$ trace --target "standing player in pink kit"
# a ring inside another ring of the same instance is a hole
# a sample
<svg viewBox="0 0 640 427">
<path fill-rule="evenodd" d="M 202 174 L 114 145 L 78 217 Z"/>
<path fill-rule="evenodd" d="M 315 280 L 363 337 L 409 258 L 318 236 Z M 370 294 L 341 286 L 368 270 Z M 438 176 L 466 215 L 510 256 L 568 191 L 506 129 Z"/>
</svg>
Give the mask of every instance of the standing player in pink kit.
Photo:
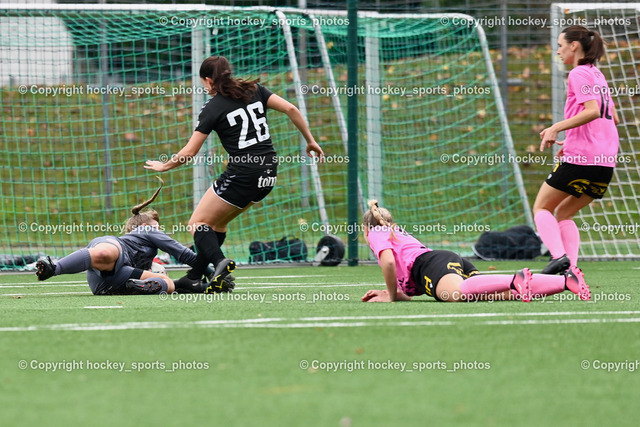
<svg viewBox="0 0 640 427">
<path fill-rule="evenodd" d="M 542 184 L 533 207 L 534 219 L 539 235 L 551 254 L 552 259 L 542 271 L 543 274 L 557 274 L 577 265 L 580 238 L 578 229 L 572 217 L 595 199 L 602 199 L 612 177 L 619 145 L 619 139 L 616 126 L 619 122 L 606 80 L 595 64 L 604 54 L 604 42 L 598 33 L 581 26 L 571 26 L 564 29 L 559 37 L 557 53 L 565 64 L 574 66 L 568 76 L 567 97 L 564 112 L 565 119 L 541 131 L 541 151 L 556 143 L 564 146 L 557 155 L 561 160 Z M 556 141 L 560 131 L 566 131 L 565 141 Z"/>
<path fill-rule="evenodd" d="M 389 211 L 377 205 L 377 201 L 373 200 L 369 202 L 370 209 L 364 215 L 364 234 L 381 267 L 386 286 L 384 290 L 370 290 L 361 298 L 365 302 L 380 302 L 409 301 L 413 296 L 428 295 L 439 301 L 448 302 L 487 300 L 512 300 L 519 299 L 528 303 L 532 298 L 555 294 L 568 290 L 578 295 L 581 300 L 590 300 L 590 291 L 579 269 L 571 268 L 563 276 L 553 275 L 533 274 L 526 268 L 513 275 L 481 275 L 473 264 L 453 252 L 441 250 L 431 250 L 395 224 Z"/>
</svg>

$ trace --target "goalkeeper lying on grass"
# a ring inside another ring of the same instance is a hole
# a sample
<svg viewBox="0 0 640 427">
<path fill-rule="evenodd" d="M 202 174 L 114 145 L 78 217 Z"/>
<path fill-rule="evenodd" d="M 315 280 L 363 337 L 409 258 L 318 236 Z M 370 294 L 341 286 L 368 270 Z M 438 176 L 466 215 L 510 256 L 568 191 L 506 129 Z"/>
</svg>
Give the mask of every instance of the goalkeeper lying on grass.
<svg viewBox="0 0 640 427">
<path fill-rule="evenodd" d="M 49 258 L 36 262 L 36 276 L 42 281 L 56 275 L 78 273 L 87 270 L 87 280 L 93 295 L 154 294 L 162 292 L 172 293 L 176 291 L 181 292 L 202 293 L 209 283 L 192 285 L 188 289 L 180 288 L 176 289 L 174 282 L 166 275 L 148 271 L 159 248 L 168 253 L 180 262 L 191 266 L 195 263 L 196 255 L 193 251 L 176 241 L 159 229 L 159 214 L 154 210 L 140 211 L 154 201 L 162 188 L 162 184 L 150 199 L 132 208 L 133 215 L 126 223 L 125 228 L 126 234 L 122 236 L 104 236 L 93 239 L 86 248 L 76 251 L 54 263 Z M 235 285 L 228 277 L 216 291 L 221 292 L 230 292 Z M 206 274 L 213 275 L 213 269 L 209 267 Z"/>
<path fill-rule="evenodd" d="M 377 201 L 373 200 L 369 202 L 370 210 L 364 214 L 364 231 L 365 237 L 378 260 L 386 283 L 386 290 L 370 290 L 361 299 L 366 302 L 410 301 L 411 297 L 425 294 L 439 301 L 450 302 L 486 300 L 521 300 L 529 303 L 532 298 L 555 294 L 568 290 L 576 294 L 583 300 L 590 300 L 590 291 L 584 280 L 582 273 L 577 267 L 572 267 L 563 275 L 533 274 L 526 268 L 513 275 L 481 275 L 471 263 L 453 252 L 429 249 L 394 223 L 388 210 L 377 206 Z"/>
</svg>

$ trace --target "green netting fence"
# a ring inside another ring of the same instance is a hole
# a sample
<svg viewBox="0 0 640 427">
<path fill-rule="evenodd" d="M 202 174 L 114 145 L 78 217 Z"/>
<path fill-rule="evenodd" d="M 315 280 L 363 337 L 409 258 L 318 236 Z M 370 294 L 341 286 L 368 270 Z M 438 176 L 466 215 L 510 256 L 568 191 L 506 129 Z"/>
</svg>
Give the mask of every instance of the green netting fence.
<svg viewBox="0 0 640 427">
<path fill-rule="evenodd" d="M 60 257 L 84 245 L 95 236 L 120 234 L 131 207 L 152 194 L 158 184 L 153 174 L 142 167 L 147 159 L 166 158 L 180 149 L 192 134 L 197 113 L 207 98 L 196 74 L 201 61 L 209 55 L 224 55 L 232 62 L 236 76 L 260 79 L 262 84 L 300 107 L 327 156 L 327 163 L 315 166 L 303 155 L 300 136 L 284 114 L 268 112 L 270 132 L 281 161 L 276 188 L 264 201 L 232 222 L 224 249 L 228 255 L 246 263 L 251 241 L 272 241 L 285 237 L 303 239 L 313 256 L 317 241 L 327 233 L 347 240 L 347 206 L 355 202 L 363 209 L 366 199 L 376 197 L 407 230 L 434 248 L 448 248 L 468 255 L 481 232 L 530 223 L 530 214 L 519 177 L 518 159 L 514 153 L 482 30 L 463 15 L 380 15 L 362 12 L 359 22 L 359 86 L 347 87 L 347 14 L 314 11 L 314 16 L 299 10 L 244 9 L 182 6 L 70 5 L 12 6 L 0 11 L 0 97 L 2 101 L 0 148 L 4 154 L 0 163 L 0 236 L 5 269 L 30 261 L 9 260 L 42 254 Z M 225 154 L 214 134 L 193 163 L 162 175 L 167 185 L 154 205 L 165 231 L 186 244 L 192 240 L 185 227 L 196 202 L 225 166 Z M 347 199 L 346 102 L 351 93 L 359 98 L 359 199 Z M 359 259 L 371 258 L 366 244 L 360 239 Z"/>
</svg>

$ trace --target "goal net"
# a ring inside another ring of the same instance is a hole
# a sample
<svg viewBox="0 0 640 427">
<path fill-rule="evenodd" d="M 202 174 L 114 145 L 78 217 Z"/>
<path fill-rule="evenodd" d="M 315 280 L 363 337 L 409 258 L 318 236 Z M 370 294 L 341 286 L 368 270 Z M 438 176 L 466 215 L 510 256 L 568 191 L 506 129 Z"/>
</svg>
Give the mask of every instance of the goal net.
<svg viewBox="0 0 640 427">
<path fill-rule="evenodd" d="M 602 258 L 637 258 L 640 254 L 640 153 L 640 65 L 640 3 L 600 3 L 588 4 L 554 3 L 551 7 L 551 41 L 553 50 L 557 45 L 557 39 L 562 29 L 570 25 L 581 25 L 600 32 L 606 43 L 606 53 L 597 66 L 605 76 L 620 119 L 618 127 L 620 146 L 613 178 L 603 199 L 594 202 L 580 212 L 575 219 L 581 234 L 581 257 Z M 555 55 L 552 70 L 552 97 L 554 122 L 563 119 L 563 110 L 566 97 L 566 77 L 569 71 Z"/>
<path fill-rule="evenodd" d="M 201 61 L 211 54 L 228 56 L 236 76 L 259 79 L 263 85 L 299 106 L 327 156 L 327 162 L 316 166 L 305 157 L 300 135 L 284 114 L 269 112 L 270 133 L 280 158 L 276 188 L 264 201 L 232 222 L 224 251 L 241 262 L 248 262 L 250 242 L 300 238 L 314 255 L 318 240 L 329 233 L 346 241 L 351 226 L 347 221 L 348 203 L 357 203 L 362 211 L 368 198 L 376 198 L 393 213 L 397 222 L 430 246 L 471 254 L 471 246 L 482 232 L 532 222 L 482 27 L 466 15 L 359 15 L 358 87 L 347 88 L 347 20 L 344 13 L 282 9 L 197 6 L 107 5 L 34 5 L 8 4 L 0 12 L 0 96 L 2 100 L 0 182 L 2 201 L 0 209 L 0 250 L 5 268 L 22 264 L 43 253 L 60 258 L 100 235 L 119 235 L 131 207 L 150 196 L 158 185 L 153 173 L 143 168 L 146 159 L 167 159 L 184 145 L 192 133 L 199 109 L 207 98 L 197 75 Z M 182 243 L 192 242 L 186 225 L 196 202 L 225 167 L 226 156 L 214 134 L 191 164 L 164 174 L 165 188 L 153 206 L 160 214 L 162 228 Z M 346 102 L 352 92 L 359 100 L 359 200 L 347 199 Z M 359 259 L 372 257 L 361 237 Z"/>
</svg>

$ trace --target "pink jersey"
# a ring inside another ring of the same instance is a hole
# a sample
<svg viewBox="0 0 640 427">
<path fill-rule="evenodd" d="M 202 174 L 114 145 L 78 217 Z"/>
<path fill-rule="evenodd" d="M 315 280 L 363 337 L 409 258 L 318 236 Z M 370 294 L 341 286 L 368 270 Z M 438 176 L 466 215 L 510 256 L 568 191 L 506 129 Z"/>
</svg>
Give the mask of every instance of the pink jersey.
<svg viewBox="0 0 640 427">
<path fill-rule="evenodd" d="M 579 65 L 570 71 L 568 78 L 567 98 L 564 111 L 565 119 L 573 117 L 584 110 L 584 103 L 590 100 L 595 100 L 598 104 L 600 111 L 600 117 L 586 124 L 565 131 L 564 155 L 562 160 L 568 163 L 582 165 L 593 165 L 615 167 L 619 143 L 619 136 L 613 118 L 614 105 L 606 79 L 596 66 L 590 65 Z"/>
<path fill-rule="evenodd" d="M 399 289 L 409 296 L 415 295 L 415 291 L 416 285 L 412 279 L 411 272 L 415 259 L 422 254 L 430 251 L 432 251 L 419 241 L 399 227 L 391 227 L 377 226 L 371 228 L 368 235 L 368 239 L 369 245 L 380 263 L 380 253 L 386 249 L 392 249 L 396 267 L 397 285 Z"/>
</svg>

